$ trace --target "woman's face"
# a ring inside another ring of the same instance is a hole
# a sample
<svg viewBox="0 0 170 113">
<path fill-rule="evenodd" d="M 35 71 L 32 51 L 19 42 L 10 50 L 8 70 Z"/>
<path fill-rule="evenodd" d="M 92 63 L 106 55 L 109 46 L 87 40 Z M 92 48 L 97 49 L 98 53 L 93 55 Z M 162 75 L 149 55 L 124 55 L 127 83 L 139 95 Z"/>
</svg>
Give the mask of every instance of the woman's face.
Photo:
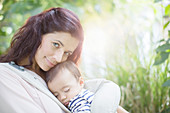
<svg viewBox="0 0 170 113">
<path fill-rule="evenodd" d="M 38 65 L 43 71 L 47 71 L 56 65 L 56 64 L 67 60 L 68 56 L 70 56 L 74 51 L 77 47 L 79 42 L 76 38 L 71 36 L 71 34 L 64 32 L 56 32 L 52 33 L 49 33 L 42 36 L 42 41 L 40 45 L 37 50 L 36 54 L 35 55 L 35 60 Z"/>
</svg>

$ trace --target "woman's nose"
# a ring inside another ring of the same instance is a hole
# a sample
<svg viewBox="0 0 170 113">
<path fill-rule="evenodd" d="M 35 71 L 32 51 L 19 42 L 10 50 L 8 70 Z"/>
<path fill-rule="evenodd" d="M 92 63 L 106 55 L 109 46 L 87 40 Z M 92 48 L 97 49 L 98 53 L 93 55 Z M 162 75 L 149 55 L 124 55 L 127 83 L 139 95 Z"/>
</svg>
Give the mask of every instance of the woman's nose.
<svg viewBox="0 0 170 113">
<path fill-rule="evenodd" d="M 59 63 L 62 61 L 63 57 L 64 51 L 60 50 L 60 51 L 55 52 L 54 56 L 53 56 L 56 62 Z"/>
</svg>

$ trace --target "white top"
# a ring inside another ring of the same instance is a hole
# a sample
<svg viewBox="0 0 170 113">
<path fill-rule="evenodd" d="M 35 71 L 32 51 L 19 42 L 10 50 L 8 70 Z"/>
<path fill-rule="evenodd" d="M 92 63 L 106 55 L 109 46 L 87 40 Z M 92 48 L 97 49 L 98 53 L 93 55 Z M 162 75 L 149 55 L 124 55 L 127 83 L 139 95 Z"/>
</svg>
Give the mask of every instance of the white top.
<svg viewBox="0 0 170 113">
<path fill-rule="evenodd" d="M 12 66 L 7 63 L 0 63 L 0 113 L 70 113 L 70 111 L 49 91 L 45 82 L 42 78 L 35 73 L 27 69 L 24 69 L 24 71 L 20 70 L 15 67 Z M 85 86 L 88 89 L 95 93 L 95 95 L 91 108 L 91 113 L 115 113 L 116 110 L 118 106 L 120 98 L 120 91 L 119 87 L 115 84 L 113 82 L 102 79 L 97 79 L 99 80 L 92 80 L 86 81 Z M 106 101 L 101 104 L 97 103 L 100 101 Z M 102 104 L 104 103 L 109 103 L 107 104 Z"/>
</svg>

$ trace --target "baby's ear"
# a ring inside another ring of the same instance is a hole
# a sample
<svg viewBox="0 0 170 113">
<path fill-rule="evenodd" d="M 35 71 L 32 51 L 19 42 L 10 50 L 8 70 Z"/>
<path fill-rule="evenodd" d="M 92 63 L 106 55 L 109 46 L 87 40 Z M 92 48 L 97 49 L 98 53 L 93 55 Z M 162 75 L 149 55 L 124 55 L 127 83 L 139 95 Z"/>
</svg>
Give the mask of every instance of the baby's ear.
<svg viewBox="0 0 170 113">
<path fill-rule="evenodd" d="M 79 80 L 81 81 L 79 81 L 81 86 L 85 87 L 84 86 L 84 80 L 81 76 Z"/>
</svg>

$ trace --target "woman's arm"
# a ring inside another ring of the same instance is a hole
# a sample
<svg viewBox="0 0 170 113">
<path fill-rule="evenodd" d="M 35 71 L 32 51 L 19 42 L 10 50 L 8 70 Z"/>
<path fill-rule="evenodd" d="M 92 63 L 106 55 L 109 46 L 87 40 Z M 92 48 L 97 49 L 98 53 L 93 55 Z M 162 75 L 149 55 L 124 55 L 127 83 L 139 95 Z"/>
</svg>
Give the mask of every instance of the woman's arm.
<svg viewBox="0 0 170 113">
<path fill-rule="evenodd" d="M 120 90 L 119 86 L 111 81 L 103 79 L 92 79 L 94 80 L 89 80 L 85 82 L 85 88 L 86 88 L 95 93 L 95 94 L 91 107 L 91 112 L 94 113 L 115 113 L 119 105 L 120 97 Z"/>
</svg>

